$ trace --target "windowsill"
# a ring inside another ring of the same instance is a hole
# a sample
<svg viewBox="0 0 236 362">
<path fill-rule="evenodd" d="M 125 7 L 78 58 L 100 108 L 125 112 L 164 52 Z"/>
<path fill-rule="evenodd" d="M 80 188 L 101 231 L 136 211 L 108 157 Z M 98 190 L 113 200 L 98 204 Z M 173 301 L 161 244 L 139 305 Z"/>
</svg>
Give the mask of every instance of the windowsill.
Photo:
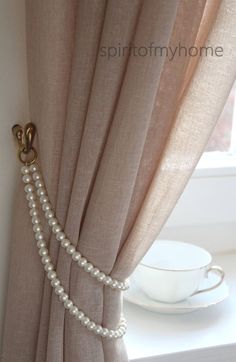
<svg viewBox="0 0 236 362">
<path fill-rule="evenodd" d="M 224 361 L 231 362 L 235 362 L 236 348 L 236 264 L 235 262 L 236 254 L 223 254 L 214 256 L 214 263 L 221 265 L 224 269 L 226 273 L 226 280 L 230 287 L 230 296 L 223 302 L 208 309 L 188 314 L 180 315 L 163 315 L 150 312 L 126 302 L 124 305 L 124 310 L 128 323 L 128 330 L 125 340 L 130 361 L 143 362 L 152 362 L 157 361 L 164 362 L 183 362 L 187 361 L 198 362 L 203 361 L 220 362 Z"/>
<path fill-rule="evenodd" d="M 236 155 L 229 152 L 220 152 L 214 151 L 216 152 L 205 152 L 202 156 L 196 168 L 193 173 L 192 177 L 194 178 L 211 177 L 215 177 L 236 176 Z"/>
</svg>

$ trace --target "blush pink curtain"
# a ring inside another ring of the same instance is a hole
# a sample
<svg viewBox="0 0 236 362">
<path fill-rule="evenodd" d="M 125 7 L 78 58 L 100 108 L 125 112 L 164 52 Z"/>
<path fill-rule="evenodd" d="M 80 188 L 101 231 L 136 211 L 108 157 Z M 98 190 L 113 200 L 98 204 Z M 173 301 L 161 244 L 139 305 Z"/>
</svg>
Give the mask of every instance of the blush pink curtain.
<svg viewBox="0 0 236 362">
<path fill-rule="evenodd" d="M 30 108 L 31 120 L 37 125 L 38 135 L 37 145 L 46 185 L 56 213 L 68 236 L 82 253 L 96 266 L 118 278 L 128 277 L 154 240 L 174 206 L 201 154 L 224 104 L 235 74 L 235 53 L 232 49 L 235 39 L 234 21 L 236 6 L 234 0 L 217 1 L 193 0 L 150 0 L 146 1 L 98 0 L 26 0 L 26 19 Z M 21 185 L 19 185 L 16 204 L 3 349 L 3 362 L 124 362 L 128 360 L 122 340 L 104 340 L 88 331 L 69 315 L 53 294 L 40 262 L 35 245 Z M 122 308 L 121 293 L 102 286 L 71 262 L 71 258 L 63 251 L 48 230 L 50 250 L 59 276 L 74 302 L 92 319 L 111 328 L 117 324 Z M 180 43 L 187 48 L 206 43 L 212 46 L 224 45 L 224 57 L 205 57 L 199 60 L 183 55 L 175 57 L 171 62 L 164 56 L 137 56 L 126 54 L 108 59 L 101 54 L 101 47 L 131 46 L 146 47 L 152 42 L 160 46 L 176 46 Z"/>
</svg>

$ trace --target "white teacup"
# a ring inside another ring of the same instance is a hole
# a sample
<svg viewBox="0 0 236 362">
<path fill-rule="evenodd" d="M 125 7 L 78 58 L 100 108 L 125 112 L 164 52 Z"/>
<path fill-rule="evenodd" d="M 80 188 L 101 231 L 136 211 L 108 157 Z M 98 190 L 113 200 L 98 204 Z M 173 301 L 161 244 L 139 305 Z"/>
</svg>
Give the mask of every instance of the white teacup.
<svg viewBox="0 0 236 362">
<path fill-rule="evenodd" d="M 218 266 L 210 266 L 212 259 L 211 253 L 195 245 L 178 241 L 162 240 L 158 240 L 153 245 L 136 269 L 133 275 L 136 283 L 150 298 L 163 302 L 170 303 L 174 303 L 182 301 L 193 295 L 211 290 L 217 287 L 223 282 L 224 276 L 224 271 Z M 218 273 L 219 277 L 218 283 L 206 289 L 201 289 L 200 285 L 210 272 Z"/>
</svg>

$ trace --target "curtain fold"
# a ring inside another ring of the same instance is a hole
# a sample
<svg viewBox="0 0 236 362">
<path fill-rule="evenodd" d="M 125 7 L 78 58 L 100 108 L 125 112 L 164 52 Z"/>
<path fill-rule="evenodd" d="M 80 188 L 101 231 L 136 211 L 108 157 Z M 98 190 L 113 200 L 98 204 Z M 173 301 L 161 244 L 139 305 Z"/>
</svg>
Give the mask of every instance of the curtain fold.
<svg viewBox="0 0 236 362">
<path fill-rule="evenodd" d="M 102 270 L 120 279 L 128 277 L 156 237 L 179 197 L 201 154 L 222 108 L 235 76 L 235 25 L 236 5 L 233 0 L 215 1 L 207 0 L 144 0 L 88 0 L 50 1 L 26 0 L 26 19 L 30 108 L 31 120 L 36 124 L 38 132 L 37 148 L 47 189 L 58 218 L 69 238 L 85 257 Z M 40 264 L 22 191 L 17 194 L 4 336 L 3 357 L 8 362 L 127 362 L 127 354 L 122 340 L 103 340 L 83 327 L 66 312 L 55 296 Z M 51 254 L 59 277 L 74 303 L 96 322 L 114 328 L 122 311 L 122 293 L 104 287 L 76 266 L 58 243 L 45 224 Z M 204 45 L 206 38 L 208 46 L 224 46 L 223 58 L 212 57 L 194 58 L 182 55 L 171 60 L 164 56 L 132 55 L 128 50 L 134 45 L 140 49 L 151 45 L 175 48 L 179 43 L 188 49 L 195 44 Z M 125 54 L 113 56 L 120 47 L 125 47 Z M 110 59 L 104 55 L 109 46 L 112 51 Z"/>
<path fill-rule="evenodd" d="M 231 1 L 225 1 L 221 5 L 216 21 L 205 46 L 223 46 L 225 56 L 219 57 L 206 57 L 201 59 L 193 79 L 189 86 L 187 94 L 179 108 L 178 114 L 174 121 L 166 143 L 165 148 L 145 198 L 134 227 L 127 240 L 117 262 L 117 269 L 121 272 L 127 268 L 130 274 L 133 269 L 128 267 L 130 254 L 135 266 L 148 248 L 147 243 L 148 237 L 151 245 L 173 208 L 185 186 L 203 151 L 214 128 L 216 122 L 223 108 L 236 76 L 235 56 L 236 52 L 232 46 L 236 39 L 234 18 L 236 7 Z M 173 190 L 178 189 L 178 194 Z M 145 243 L 141 242 L 145 239 Z"/>
</svg>

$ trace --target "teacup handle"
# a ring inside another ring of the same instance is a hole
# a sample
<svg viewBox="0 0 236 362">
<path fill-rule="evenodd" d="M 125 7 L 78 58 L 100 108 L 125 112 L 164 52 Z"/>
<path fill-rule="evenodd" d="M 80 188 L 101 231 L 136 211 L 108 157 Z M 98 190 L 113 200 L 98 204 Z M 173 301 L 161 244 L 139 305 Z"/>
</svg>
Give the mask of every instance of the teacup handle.
<svg viewBox="0 0 236 362">
<path fill-rule="evenodd" d="M 221 285 L 224 279 L 225 275 L 225 273 L 221 267 L 217 266 L 212 266 L 210 267 L 209 267 L 206 273 L 207 273 L 207 277 L 210 272 L 212 272 L 218 274 L 220 276 L 220 280 L 214 285 L 208 288 L 202 289 L 199 290 L 193 293 L 192 296 L 198 294 L 205 292 L 210 291 L 216 288 Z"/>
</svg>

